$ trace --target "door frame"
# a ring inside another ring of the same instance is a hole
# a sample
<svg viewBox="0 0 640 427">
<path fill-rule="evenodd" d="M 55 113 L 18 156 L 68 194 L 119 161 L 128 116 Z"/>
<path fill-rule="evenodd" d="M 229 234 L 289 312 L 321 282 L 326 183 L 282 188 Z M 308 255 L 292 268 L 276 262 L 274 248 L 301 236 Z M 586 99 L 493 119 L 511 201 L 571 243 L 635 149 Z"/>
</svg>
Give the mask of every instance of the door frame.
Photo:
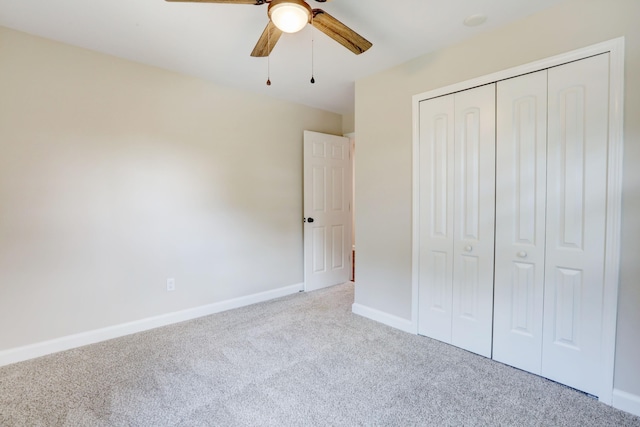
<svg viewBox="0 0 640 427">
<path fill-rule="evenodd" d="M 350 278 L 351 281 L 355 281 L 355 242 L 355 146 L 356 132 L 353 132 L 343 134 L 344 137 L 349 138 L 350 144 L 351 175 L 351 197 L 350 201 L 351 225 L 351 251 L 350 260 L 353 269 Z"/>
<path fill-rule="evenodd" d="M 616 331 L 617 322 L 622 201 L 622 176 L 624 133 L 623 125 L 624 109 L 624 61 L 625 41 L 624 36 L 590 46 L 469 80 L 415 95 L 412 99 L 413 121 L 413 158 L 412 235 L 413 239 L 412 256 L 412 302 L 411 329 L 416 335 L 418 331 L 419 253 L 420 244 L 419 235 L 419 152 L 419 105 L 421 101 L 538 71 L 604 53 L 610 53 L 609 84 L 609 143 L 608 147 L 605 256 L 603 310 L 602 355 L 601 392 L 598 400 L 611 406 L 613 401 Z"/>
</svg>

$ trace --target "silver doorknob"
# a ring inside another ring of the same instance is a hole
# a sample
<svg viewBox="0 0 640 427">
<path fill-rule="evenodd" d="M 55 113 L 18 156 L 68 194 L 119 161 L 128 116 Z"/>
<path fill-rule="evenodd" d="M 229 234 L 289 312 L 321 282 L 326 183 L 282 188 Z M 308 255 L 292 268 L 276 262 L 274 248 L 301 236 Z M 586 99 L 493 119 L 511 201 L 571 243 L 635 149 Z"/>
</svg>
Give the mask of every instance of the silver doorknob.
<svg viewBox="0 0 640 427">
<path fill-rule="evenodd" d="M 468 245 L 463 249 L 467 252 L 471 252 L 473 248 L 472 247 L 471 245 Z"/>
<path fill-rule="evenodd" d="M 517 256 L 520 258 L 525 258 L 527 257 L 527 253 L 523 251 L 521 251 L 517 253 Z"/>
</svg>

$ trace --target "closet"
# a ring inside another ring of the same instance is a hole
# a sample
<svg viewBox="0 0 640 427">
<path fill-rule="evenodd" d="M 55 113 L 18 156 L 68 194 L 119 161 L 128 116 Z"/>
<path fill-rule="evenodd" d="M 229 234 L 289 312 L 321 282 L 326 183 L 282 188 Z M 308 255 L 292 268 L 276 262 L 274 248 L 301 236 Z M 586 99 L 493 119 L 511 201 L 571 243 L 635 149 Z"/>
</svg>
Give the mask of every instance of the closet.
<svg viewBox="0 0 640 427">
<path fill-rule="evenodd" d="M 418 283 L 418 334 L 426 335 L 598 396 L 601 389 L 600 377 L 592 373 L 601 370 L 606 221 L 609 96 L 609 53 L 603 54 L 447 95 L 419 102 Z"/>
</svg>

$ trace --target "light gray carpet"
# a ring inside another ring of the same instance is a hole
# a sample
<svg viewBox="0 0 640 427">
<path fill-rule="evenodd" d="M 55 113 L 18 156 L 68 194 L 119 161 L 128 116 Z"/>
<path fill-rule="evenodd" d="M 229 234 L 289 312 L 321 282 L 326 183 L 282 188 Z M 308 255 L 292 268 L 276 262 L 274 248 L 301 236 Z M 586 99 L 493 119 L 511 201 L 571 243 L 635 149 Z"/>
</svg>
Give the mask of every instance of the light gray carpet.
<svg viewBox="0 0 640 427">
<path fill-rule="evenodd" d="M 336 426 L 379 425 L 402 426 L 420 425 L 559 426 L 640 426 L 640 419 L 607 406 L 566 387 L 427 338 L 407 334 L 352 314 L 353 284 L 347 284 L 307 294 L 299 294 L 268 302 L 0 368 L 0 426 Z"/>
</svg>

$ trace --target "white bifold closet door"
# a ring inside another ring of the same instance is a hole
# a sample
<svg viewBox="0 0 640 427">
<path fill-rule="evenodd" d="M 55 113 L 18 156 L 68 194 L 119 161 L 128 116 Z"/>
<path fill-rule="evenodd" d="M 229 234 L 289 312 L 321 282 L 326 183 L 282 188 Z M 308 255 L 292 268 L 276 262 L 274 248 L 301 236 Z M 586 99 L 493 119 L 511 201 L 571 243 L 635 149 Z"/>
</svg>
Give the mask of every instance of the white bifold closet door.
<svg viewBox="0 0 640 427">
<path fill-rule="evenodd" d="M 604 54 L 501 82 L 497 89 L 497 173 L 495 305 L 493 350 L 495 359 L 595 395 L 603 388 L 600 382 L 604 269 L 608 119 L 608 54 Z"/>
<path fill-rule="evenodd" d="M 609 53 L 549 69 L 548 149 L 547 170 L 547 202 L 544 317 L 542 364 L 542 375 L 597 396 L 601 390 L 602 330 L 606 220 L 607 179 L 609 72 Z"/>
<path fill-rule="evenodd" d="M 538 72 L 502 81 L 497 84 L 496 201 L 495 298 L 493 349 L 493 359 L 537 374 L 541 374 L 544 287 L 545 273 L 547 126 L 547 69 Z"/>
<path fill-rule="evenodd" d="M 491 358 L 493 290 L 495 177 L 495 83 L 450 95 L 420 102 L 420 202 L 419 333 Z"/>
</svg>

